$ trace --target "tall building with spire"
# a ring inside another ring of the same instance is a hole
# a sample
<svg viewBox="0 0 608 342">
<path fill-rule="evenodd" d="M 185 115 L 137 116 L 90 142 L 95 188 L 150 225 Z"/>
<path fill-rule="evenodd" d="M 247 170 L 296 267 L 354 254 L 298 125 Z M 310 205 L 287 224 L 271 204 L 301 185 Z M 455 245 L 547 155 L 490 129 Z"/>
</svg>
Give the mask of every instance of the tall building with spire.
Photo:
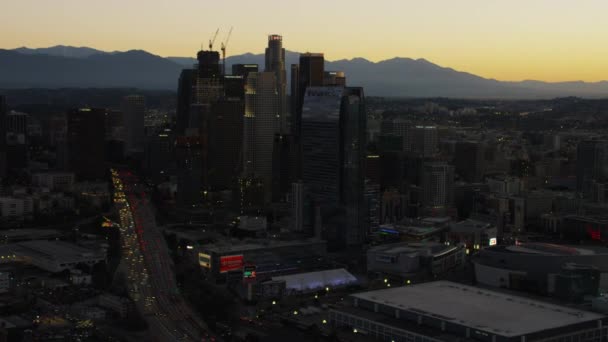
<svg viewBox="0 0 608 342">
<path fill-rule="evenodd" d="M 273 146 L 275 133 L 280 132 L 279 95 L 276 89 L 276 80 L 274 72 L 249 73 L 245 90 L 245 108 L 243 150 L 243 168 L 245 176 L 261 179 L 264 184 L 266 202 L 270 200 L 272 186 Z"/>
<path fill-rule="evenodd" d="M 274 34 L 268 36 L 268 46 L 265 51 L 265 72 L 273 72 L 275 75 L 276 89 L 278 97 L 279 127 L 279 133 L 287 133 L 287 117 L 288 113 L 287 94 L 286 89 L 287 85 L 287 81 L 285 65 L 285 50 L 283 47 L 283 38 L 279 35 Z"/>
</svg>

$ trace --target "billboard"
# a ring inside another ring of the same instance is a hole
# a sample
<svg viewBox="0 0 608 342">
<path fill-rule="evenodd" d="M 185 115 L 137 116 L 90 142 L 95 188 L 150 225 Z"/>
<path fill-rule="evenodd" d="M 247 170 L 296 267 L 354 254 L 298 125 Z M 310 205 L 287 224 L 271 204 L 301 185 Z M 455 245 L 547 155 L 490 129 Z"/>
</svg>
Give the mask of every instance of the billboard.
<svg viewBox="0 0 608 342">
<path fill-rule="evenodd" d="M 256 267 L 255 265 L 247 264 L 249 265 L 244 265 L 243 270 L 243 277 L 245 281 L 250 280 L 255 280 L 255 279 L 257 275 L 256 271 Z"/>
<path fill-rule="evenodd" d="M 220 273 L 224 273 L 236 270 L 239 270 L 243 268 L 243 255 L 231 255 L 229 256 L 224 256 L 220 257 Z"/>
<path fill-rule="evenodd" d="M 202 267 L 209 268 L 211 267 L 211 256 L 207 254 L 201 253 L 199 253 L 198 256 L 199 261 L 199 265 Z"/>
</svg>

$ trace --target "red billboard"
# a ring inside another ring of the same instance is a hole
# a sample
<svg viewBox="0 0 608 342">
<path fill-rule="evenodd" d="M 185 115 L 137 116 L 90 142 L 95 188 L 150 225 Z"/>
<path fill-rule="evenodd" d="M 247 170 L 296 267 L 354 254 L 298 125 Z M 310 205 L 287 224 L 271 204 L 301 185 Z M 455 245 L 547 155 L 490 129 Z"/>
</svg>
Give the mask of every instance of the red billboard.
<svg viewBox="0 0 608 342">
<path fill-rule="evenodd" d="M 243 255 L 232 255 L 230 256 L 222 256 L 220 259 L 220 273 L 224 273 L 236 270 L 239 270 L 243 268 Z"/>
</svg>

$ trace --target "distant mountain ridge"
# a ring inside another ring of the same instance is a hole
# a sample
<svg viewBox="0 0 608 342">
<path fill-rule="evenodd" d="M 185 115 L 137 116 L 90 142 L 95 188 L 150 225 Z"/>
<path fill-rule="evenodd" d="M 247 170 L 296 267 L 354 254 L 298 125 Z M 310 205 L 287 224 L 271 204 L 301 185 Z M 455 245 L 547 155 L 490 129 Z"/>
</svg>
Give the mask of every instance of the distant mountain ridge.
<svg viewBox="0 0 608 342">
<path fill-rule="evenodd" d="M 132 50 L 124 52 L 107 52 L 87 47 L 58 46 L 38 49 L 19 48 L 12 50 L 0 50 L 0 88 L 46 87 L 50 88 L 73 87 L 133 87 L 145 89 L 160 89 L 175 90 L 181 69 L 192 66 L 197 60 L 189 57 L 162 57 L 140 50 Z M 544 98 L 564 96 L 597 97 L 608 97 L 608 82 L 568 82 L 552 83 L 537 81 L 507 82 L 488 79 L 434 64 L 424 59 L 397 58 L 374 62 L 361 58 L 326 61 L 326 70 L 345 71 L 348 85 L 363 86 L 367 95 L 399 97 L 451 97 L 474 98 Z M 262 70 L 264 65 L 264 54 L 245 54 L 227 57 L 227 72 L 234 63 L 248 63 L 259 64 Z M 286 65 L 289 75 L 289 65 L 298 63 L 299 52 L 286 51 Z"/>
</svg>

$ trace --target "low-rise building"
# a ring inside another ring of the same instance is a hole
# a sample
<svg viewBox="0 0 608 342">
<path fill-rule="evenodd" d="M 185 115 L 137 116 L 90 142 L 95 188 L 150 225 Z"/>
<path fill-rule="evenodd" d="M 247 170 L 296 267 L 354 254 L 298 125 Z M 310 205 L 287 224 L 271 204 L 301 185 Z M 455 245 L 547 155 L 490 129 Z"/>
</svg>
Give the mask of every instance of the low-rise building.
<svg viewBox="0 0 608 342">
<path fill-rule="evenodd" d="M 570 246 L 539 243 L 521 243 L 511 246 L 496 246 L 484 249 L 474 258 L 475 276 L 478 283 L 483 285 L 504 288 L 557 297 L 569 300 L 581 300 L 586 296 L 597 296 L 601 290 L 608 290 L 608 251 L 605 247 L 583 246 Z"/>
<path fill-rule="evenodd" d="M 372 273 L 387 274 L 403 277 L 409 277 L 419 273 L 424 273 L 434 275 L 440 275 L 448 271 L 463 265 L 465 261 L 465 251 L 463 245 L 453 245 L 449 246 L 441 243 L 434 243 L 398 243 L 376 246 L 368 250 L 367 255 L 367 270 Z"/>
<path fill-rule="evenodd" d="M 21 218 L 25 216 L 33 214 L 34 210 L 34 202 L 32 198 L 23 196 L 25 197 L 0 197 L 0 215 L 2 218 L 11 219 Z"/>
<path fill-rule="evenodd" d="M 452 223 L 447 234 L 447 241 L 451 244 L 464 244 L 468 251 L 479 250 L 490 246 L 497 245 L 498 241 L 498 236 L 497 238 L 498 231 L 496 226 L 490 223 L 471 219 L 467 219 L 456 223 Z"/>
<path fill-rule="evenodd" d="M 33 174 L 32 179 L 32 183 L 37 186 L 47 188 L 52 191 L 61 191 L 68 192 L 73 189 L 74 181 L 74 174 L 69 172 L 45 172 L 41 173 L 37 173 Z"/>
<path fill-rule="evenodd" d="M 522 297 L 445 281 L 437 281 L 423 284 L 359 293 L 350 296 L 350 302 L 332 308 L 329 313 L 329 323 L 336 328 L 349 328 L 354 334 L 366 335 L 380 340 L 401 342 L 412 341 L 428 342 L 451 341 L 511 342 L 542 341 L 554 342 L 569 340 L 575 341 L 594 342 L 605 340 L 608 334 L 607 318 L 599 314 L 547 303 Z"/>
<path fill-rule="evenodd" d="M 106 257 L 104 251 L 85 248 L 68 242 L 60 241 L 35 240 L 5 245 L 0 247 L 0 254 L 9 261 L 11 258 L 28 262 L 37 267 L 46 271 L 55 273 L 67 270 L 71 270 L 76 269 L 77 264 L 83 264 L 90 267 L 100 262 L 105 261 Z"/>
<path fill-rule="evenodd" d="M 99 296 L 98 301 L 98 305 L 103 308 L 110 310 L 116 313 L 121 317 L 124 318 L 128 316 L 130 312 L 135 309 L 132 301 L 125 297 L 121 297 L 106 293 Z"/>
</svg>

